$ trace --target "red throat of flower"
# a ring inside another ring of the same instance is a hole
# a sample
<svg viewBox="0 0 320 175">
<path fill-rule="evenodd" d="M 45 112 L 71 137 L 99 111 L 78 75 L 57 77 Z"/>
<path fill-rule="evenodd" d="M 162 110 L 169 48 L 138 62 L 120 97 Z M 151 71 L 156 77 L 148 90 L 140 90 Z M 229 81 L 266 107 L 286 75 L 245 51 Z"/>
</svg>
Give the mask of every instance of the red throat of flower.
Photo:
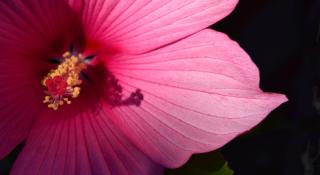
<svg viewBox="0 0 320 175">
<path fill-rule="evenodd" d="M 63 56 L 64 61 L 55 69 L 51 70 L 47 75 L 42 81 L 42 85 L 47 88 L 46 93 L 47 94 L 44 98 L 43 103 L 47 104 L 48 108 L 55 110 L 66 103 L 71 104 L 70 98 L 77 98 L 79 95 L 81 90 L 80 86 L 82 82 L 79 78 L 81 71 L 85 69 L 88 66 L 84 63 L 84 59 L 81 54 L 73 54 L 67 51 Z"/>
</svg>

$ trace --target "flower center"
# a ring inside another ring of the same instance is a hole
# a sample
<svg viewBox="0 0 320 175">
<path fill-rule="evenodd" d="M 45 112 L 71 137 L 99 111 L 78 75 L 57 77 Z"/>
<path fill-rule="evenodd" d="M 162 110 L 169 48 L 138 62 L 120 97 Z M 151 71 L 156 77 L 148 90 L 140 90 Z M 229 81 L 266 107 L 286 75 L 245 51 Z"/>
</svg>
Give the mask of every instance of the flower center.
<svg viewBox="0 0 320 175">
<path fill-rule="evenodd" d="M 87 68 L 87 66 L 85 63 L 85 58 L 83 58 L 81 54 L 76 54 L 69 52 L 63 54 L 64 61 L 55 69 L 51 70 L 44 78 L 42 81 L 42 85 L 48 89 L 45 91 L 46 95 L 44 98 L 43 103 L 47 104 L 48 108 L 56 110 L 61 106 L 65 104 L 71 104 L 70 98 L 76 98 L 79 96 L 81 88 L 80 87 L 82 81 L 79 79 L 81 71 Z"/>
</svg>

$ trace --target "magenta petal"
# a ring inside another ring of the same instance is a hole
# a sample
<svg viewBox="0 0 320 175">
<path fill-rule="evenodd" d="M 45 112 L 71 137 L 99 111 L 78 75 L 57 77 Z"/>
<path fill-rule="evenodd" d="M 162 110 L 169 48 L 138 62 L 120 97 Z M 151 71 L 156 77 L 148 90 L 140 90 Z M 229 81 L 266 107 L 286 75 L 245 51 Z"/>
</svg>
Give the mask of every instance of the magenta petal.
<svg viewBox="0 0 320 175">
<path fill-rule="evenodd" d="M 42 102 L 43 90 L 40 84 L 42 78 L 48 65 L 47 57 L 53 52 L 61 49 L 63 42 L 69 39 L 70 30 L 73 23 L 73 14 L 69 5 L 63 0 L 45 1 L 23 0 L 0 1 L 0 97 L 0 141 L 0 160 L 16 146 L 16 145 L 25 140 L 35 119 L 43 106 Z"/>
<path fill-rule="evenodd" d="M 190 37 L 168 46 L 146 54 L 133 56 L 125 55 L 116 56 L 107 63 L 110 70 L 119 80 L 126 92 L 131 92 L 138 88 L 145 95 L 140 107 L 126 106 L 112 109 L 104 108 L 116 125 L 142 150 L 158 163 L 168 167 L 177 167 L 183 164 L 189 157 L 193 153 L 206 152 L 219 148 L 238 135 L 250 129 L 259 123 L 275 108 L 287 100 L 285 95 L 262 92 L 259 88 L 259 74 L 258 70 L 247 54 L 242 50 L 238 44 L 232 41 L 224 34 L 210 30 L 204 30 Z"/>
<path fill-rule="evenodd" d="M 18 52 L 22 52 L 30 57 L 35 55 L 31 54 L 45 54 L 42 52 L 51 51 L 58 48 L 56 47 L 62 47 L 69 43 L 64 43 L 65 41 L 70 42 L 73 40 L 74 29 L 76 27 L 78 31 L 80 27 L 75 25 L 79 22 L 75 20 L 75 15 L 68 3 L 63 0 L 49 1 L 21 0 L 14 0 L 10 1 L 0 1 L 0 14 L 1 20 L 0 24 L 1 40 L 1 46 L 6 46 L 12 48 L 5 51 Z"/>
<path fill-rule="evenodd" d="M 121 2 L 118 0 L 91 0 L 87 1 L 83 0 L 68 0 L 68 1 L 70 5 L 81 17 L 82 24 L 83 24 L 86 31 L 86 35 L 90 38 L 92 39 L 96 39 L 102 36 L 101 34 L 103 33 L 99 32 L 99 30 L 100 30 L 111 22 L 107 20 L 110 19 L 110 15 L 111 11 Z M 122 2 L 126 2 L 128 1 L 124 1 Z"/>
<path fill-rule="evenodd" d="M 162 168 L 158 165 L 154 163 L 134 146 L 114 127 L 106 114 L 93 110 L 78 113 L 64 112 L 63 111 L 43 113 L 41 118 L 37 121 L 23 150 L 16 161 L 11 174 L 14 175 L 35 175 L 33 174 L 46 175 L 64 174 L 71 175 L 130 175 L 134 174 L 145 175 L 158 175 L 162 174 Z"/>
<path fill-rule="evenodd" d="M 93 40 L 97 40 L 115 49 L 126 52 L 137 53 L 145 52 L 162 46 L 187 36 L 207 27 L 229 14 L 235 7 L 237 0 L 185 0 L 181 1 L 163 0 L 128 0 L 122 1 L 108 0 L 93 0 L 85 2 L 82 10 L 84 21 L 84 25 L 87 30 L 88 37 Z M 71 3 L 75 9 L 79 9 L 80 2 Z"/>
<path fill-rule="evenodd" d="M 20 57 L 14 53 L 6 52 L 11 49 L 3 42 L 4 36 L 0 30 L 0 94 L 0 144 L 0 159 L 7 155 L 15 146 L 25 140 L 31 128 L 33 122 L 42 108 L 41 109 L 42 104 L 41 103 L 42 99 L 39 95 L 43 94 L 39 84 L 39 77 L 35 75 L 33 62 L 28 62 L 26 58 Z"/>
</svg>

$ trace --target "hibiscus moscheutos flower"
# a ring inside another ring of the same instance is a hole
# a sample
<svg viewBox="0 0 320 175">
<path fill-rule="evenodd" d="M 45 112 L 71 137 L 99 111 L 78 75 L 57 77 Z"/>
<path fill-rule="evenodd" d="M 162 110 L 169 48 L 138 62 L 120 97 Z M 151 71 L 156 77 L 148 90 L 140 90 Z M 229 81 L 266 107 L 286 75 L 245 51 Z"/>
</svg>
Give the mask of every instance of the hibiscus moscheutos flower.
<svg viewBox="0 0 320 175">
<path fill-rule="evenodd" d="M 262 120 L 275 108 L 287 100 L 284 95 L 262 92 L 259 88 L 259 76 L 258 69 L 239 45 L 220 32 L 205 28 L 223 18 L 233 10 L 237 0 L 40 0 L 0 0 L 0 92 L 1 96 L 0 125 L 0 159 L 4 157 L 18 144 L 26 140 L 26 144 L 13 166 L 11 174 L 15 175 L 54 174 L 77 175 L 154 175 L 163 173 L 163 167 L 173 168 L 181 166 L 194 153 L 207 152 L 219 148 L 238 135 L 252 128 Z"/>
</svg>

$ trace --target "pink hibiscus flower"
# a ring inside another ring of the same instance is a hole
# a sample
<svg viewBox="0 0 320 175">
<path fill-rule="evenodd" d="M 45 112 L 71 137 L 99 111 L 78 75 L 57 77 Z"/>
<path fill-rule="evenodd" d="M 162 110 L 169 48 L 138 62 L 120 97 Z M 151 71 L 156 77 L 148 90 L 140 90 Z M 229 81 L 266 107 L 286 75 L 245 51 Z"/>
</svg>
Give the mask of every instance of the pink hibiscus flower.
<svg viewBox="0 0 320 175">
<path fill-rule="evenodd" d="M 238 135 L 252 128 L 262 120 L 275 108 L 288 99 L 283 95 L 262 92 L 259 88 L 259 73 L 257 68 L 240 46 L 222 33 L 205 28 L 229 14 L 235 7 L 238 0 L 43 0 L 0 0 L 0 92 L 1 98 L 0 121 L 0 159 L 7 155 L 16 145 L 26 140 L 26 144 L 15 163 L 11 173 L 15 175 L 54 174 L 77 175 L 148 175 L 163 174 L 162 167 L 174 168 L 183 165 L 193 153 L 207 152 L 219 148 Z"/>
</svg>

